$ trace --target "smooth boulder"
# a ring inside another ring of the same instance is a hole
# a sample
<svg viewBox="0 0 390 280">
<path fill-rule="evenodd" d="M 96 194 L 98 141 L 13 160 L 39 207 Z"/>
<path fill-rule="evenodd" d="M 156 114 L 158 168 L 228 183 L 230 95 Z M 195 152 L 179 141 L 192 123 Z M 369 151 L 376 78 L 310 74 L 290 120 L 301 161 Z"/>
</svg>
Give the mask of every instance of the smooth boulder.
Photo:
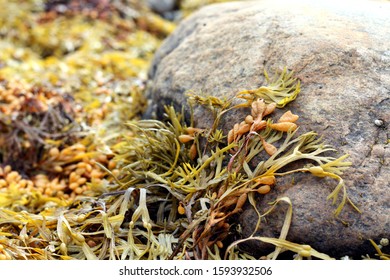
<svg viewBox="0 0 390 280">
<path fill-rule="evenodd" d="M 271 193 L 259 199 L 259 209 L 268 209 L 268 203 L 283 195 L 289 197 L 293 205 L 293 220 L 287 239 L 294 242 L 308 244 L 317 250 L 338 258 L 346 255 L 359 259 L 364 253 L 374 257 L 375 250 L 368 240 L 372 239 L 378 243 L 381 238 L 390 238 L 390 134 L 389 130 L 390 116 L 390 16 L 390 1 L 328 1 L 319 4 L 312 1 L 263 0 L 226 3 L 207 6 L 183 21 L 157 52 L 149 73 L 150 80 L 147 93 L 152 102 L 149 112 L 161 117 L 163 104 L 173 104 L 179 109 L 184 105 L 188 113 L 186 91 L 205 92 L 220 97 L 232 97 L 241 90 L 257 88 L 264 84 L 264 68 L 270 72 L 287 67 L 301 80 L 302 89 L 296 100 L 285 107 L 300 116 L 299 123 L 301 132 L 316 131 L 341 154 L 349 153 L 353 166 L 343 174 L 351 200 L 361 209 L 362 215 L 347 206 L 337 219 L 333 216 L 334 206 L 326 198 L 337 184 L 336 180 L 316 178 L 303 173 L 281 179 Z M 287 208 L 281 206 L 267 218 L 257 235 L 278 237 Z M 239 216 L 243 238 L 251 234 L 257 221 L 256 212 L 249 207 Z M 210 127 L 212 118 L 205 108 L 198 106 L 193 113 L 196 127 Z M 230 113 L 222 120 L 221 127 L 227 132 L 233 124 L 242 120 L 249 111 L 239 110 Z M 270 251 L 270 247 L 256 242 L 246 242 L 241 248 L 263 255 Z M 383 248 L 384 253 L 390 251 L 388 246 Z"/>
</svg>

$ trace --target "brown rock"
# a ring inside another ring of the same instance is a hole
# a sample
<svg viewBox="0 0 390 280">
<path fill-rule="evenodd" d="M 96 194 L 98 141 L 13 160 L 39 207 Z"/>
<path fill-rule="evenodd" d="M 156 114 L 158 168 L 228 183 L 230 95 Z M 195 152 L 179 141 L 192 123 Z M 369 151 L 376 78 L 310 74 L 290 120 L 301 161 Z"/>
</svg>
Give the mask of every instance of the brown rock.
<svg viewBox="0 0 390 280">
<path fill-rule="evenodd" d="M 390 1 L 328 1 L 324 4 L 311 1 L 297 1 L 265 0 L 261 1 L 230 3 L 208 6 L 184 21 L 165 42 L 157 53 L 150 71 L 151 84 L 147 93 L 159 109 L 164 104 L 172 103 L 177 107 L 186 106 L 186 91 L 190 90 L 206 92 L 213 95 L 231 97 L 241 90 L 257 88 L 264 84 L 263 70 L 272 71 L 286 66 L 301 79 L 302 89 L 296 100 L 285 108 L 300 116 L 298 123 L 302 132 L 313 130 L 322 135 L 324 140 L 342 153 L 348 153 L 354 165 L 343 175 L 350 197 L 362 211 L 360 215 L 347 206 L 337 220 L 333 215 L 334 206 L 326 198 L 337 184 L 335 180 L 315 178 L 306 174 L 299 174 L 279 180 L 275 189 L 258 201 L 260 209 L 268 208 L 268 203 L 281 196 L 288 196 L 292 201 L 295 212 L 287 240 L 308 244 L 317 250 L 335 257 L 347 255 L 357 258 L 368 252 L 372 257 L 375 252 L 367 239 L 379 240 L 390 236 L 390 150 L 388 125 L 390 121 L 390 16 Z M 263 236 L 278 236 L 284 217 L 285 209 L 278 207 L 257 234 Z M 240 219 L 244 237 L 252 232 L 257 219 L 255 212 L 249 206 Z M 211 117 L 202 107 L 196 107 L 194 119 L 198 128 L 210 127 Z M 233 123 L 243 120 L 248 111 L 243 110 L 229 113 L 220 125 L 227 131 Z M 242 248 L 257 251 L 259 255 L 268 253 L 268 247 L 254 242 L 248 242 Z"/>
</svg>

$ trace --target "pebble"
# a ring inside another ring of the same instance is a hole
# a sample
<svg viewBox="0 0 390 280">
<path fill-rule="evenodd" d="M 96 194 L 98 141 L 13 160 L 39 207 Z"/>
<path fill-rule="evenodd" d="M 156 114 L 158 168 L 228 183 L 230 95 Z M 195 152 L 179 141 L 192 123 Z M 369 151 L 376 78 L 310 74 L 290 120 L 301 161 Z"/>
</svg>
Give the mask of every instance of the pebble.
<svg viewBox="0 0 390 280">
<path fill-rule="evenodd" d="M 174 10 L 176 3 L 176 1 L 174 0 L 147 0 L 147 3 L 150 8 L 156 12 L 160 14 L 161 14 L 172 11 Z"/>
<path fill-rule="evenodd" d="M 380 119 L 376 119 L 374 122 L 374 124 L 378 127 L 382 127 L 384 125 L 384 121 Z"/>
</svg>

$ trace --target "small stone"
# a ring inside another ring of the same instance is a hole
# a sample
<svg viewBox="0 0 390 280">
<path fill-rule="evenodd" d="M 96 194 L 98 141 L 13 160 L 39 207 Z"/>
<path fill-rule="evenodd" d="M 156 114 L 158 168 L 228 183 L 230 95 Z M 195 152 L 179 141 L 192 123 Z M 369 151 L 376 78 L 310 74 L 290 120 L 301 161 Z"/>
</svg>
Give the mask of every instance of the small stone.
<svg viewBox="0 0 390 280">
<path fill-rule="evenodd" d="M 389 244 L 389 239 L 387 238 L 383 238 L 380 240 L 380 244 L 383 246 L 388 246 Z"/>
<path fill-rule="evenodd" d="M 382 127 L 384 124 L 383 120 L 379 119 L 376 119 L 374 122 L 377 127 Z"/>
<path fill-rule="evenodd" d="M 176 4 L 176 0 L 148 0 L 146 1 L 150 8 L 154 11 L 161 14 L 175 10 L 174 9 Z"/>
</svg>

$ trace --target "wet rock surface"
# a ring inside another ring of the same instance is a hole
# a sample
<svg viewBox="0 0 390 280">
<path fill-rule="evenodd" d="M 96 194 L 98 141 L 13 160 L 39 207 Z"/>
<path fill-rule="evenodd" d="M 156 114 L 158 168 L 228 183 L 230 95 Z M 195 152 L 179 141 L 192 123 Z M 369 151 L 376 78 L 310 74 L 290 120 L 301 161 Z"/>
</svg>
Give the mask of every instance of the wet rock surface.
<svg viewBox="0 0 390 280">
<path fill-rule="evenodd" d="M 335 206 L 325 199 L 337 184 L 335 180 L 315 178 L 306 174 L 301 174 L 280 178 L 272 192 L 259 199 L 258 206 L 263 211 L 269 207 L 268 203 L 283 195 L 289 197 L 293 205 L 293 219 L 287 239 L 294 242 L 310 244 L 315 249 L 335 257 L 347 255 L 358 258 L 365 253 L 373 254 L 374 250 L 367 239 L 390 238 L 390 131 L 390 17 L 390 1 L 339 2 L 315 3 L 308 1 L 269 1 L 265 0 L 212 5 L 202 9 L 184 21 L 164 43 L 156 54 L 149 73 L 150 79 L 148 94 L 156 108 L 162 108 L 164 104 L 173 104 L 178 108 L 186 105 L 186 91 L 204 92 L 220 97 L 232 97 L 241 90 L 257 88 L 264 84 L 263 70 L 273 71 L 287 66 L 301 81 L 302 89 L 296 100 L 288 105 L 279 114 L 287 110 L 299 115 L 300 132 L 315 131 L 342 154 L 348 153 L 354 165 L 343 174 L 350 199 L 362 210 L 361 215 L 347 205 L 338 218 L 333 215 Z M 257 235 L 278 237 L 283 222 L 286 208 L 281 206 L 264 221 Z M 243 237 L 251 234 L 257 221 L 257 214 L 249 207 L 240 216 Z M 249 111 L 244 109 L 230 112 L 222 121 L 221 126 L 227 133 L 233 124 L 242 120 Z M 213 117 L 202 107 L 196 107 L 194 113 L 196 127 L 210 127 Z M 261 255 L 268 252 L 268 247 L 257 242 L 246 242 L 242 249 L 257 251 Z M 157 110 L 156 114 L 161 116 L 162 112 Z"/>
</svg>

